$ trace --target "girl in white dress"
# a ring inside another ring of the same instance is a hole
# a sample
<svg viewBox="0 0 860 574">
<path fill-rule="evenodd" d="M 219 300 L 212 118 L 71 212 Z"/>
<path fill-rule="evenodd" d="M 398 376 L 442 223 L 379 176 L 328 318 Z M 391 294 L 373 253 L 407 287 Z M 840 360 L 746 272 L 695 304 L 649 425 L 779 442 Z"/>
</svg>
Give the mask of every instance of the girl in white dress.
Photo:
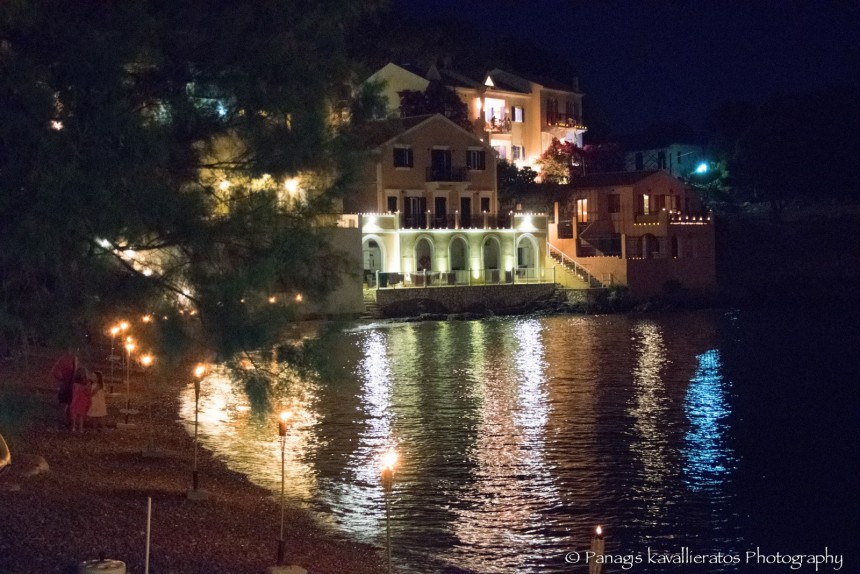
<svg viewBox="0 0 860 574">
<path fill-rule="evenodd" d="M 95 371 L 96 381 L 92 383 L 90 390 L 91 396 L 91 403 L 87 415 L 92 422 L 94 428 L 101 433 L 103 421 L 107 414 L 104 383 L 103 380 L 103 374 L 99 371 Z"/>
</svg>

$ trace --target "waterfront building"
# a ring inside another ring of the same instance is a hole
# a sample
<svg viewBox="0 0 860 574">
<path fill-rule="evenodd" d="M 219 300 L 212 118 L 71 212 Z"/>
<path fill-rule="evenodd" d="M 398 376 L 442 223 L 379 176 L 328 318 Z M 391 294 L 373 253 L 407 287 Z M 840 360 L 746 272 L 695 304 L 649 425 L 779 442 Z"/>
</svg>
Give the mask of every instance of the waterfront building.
<svg viewBox="0 0 860 574">
<path fill-rule="evenodd" d="M 375 284 L 379 276 L 379 287 L 398 286 L 461 285 L 550 281 L 544 262 L 546 253 L 546 214 L 500 213 L 497 191 L 496 151 L 486 142 L 439 114 L 422 116 L 373 121 L 361 126 L 367 157 L 359 170 L 354 192 L 344 198 L 345 225 L 361 228 L 363 269 L 367 284 Z"/>
<path fill-rule="evenodd" d="M 699 196 L 682 182 L 661 170 L 646 171 L 593 174 L 575 179 L 568 187 L 565 198 L 555 203 L 554 223 L 550 224 L 548 232 L 552 254 L 561 259 L 568 259 L 584 269 L 604 286 L 626 285 L 634 297 L 647 297 L 681 289 L 709 292 L 716 288 L 714 223 L 711 213 L 704 211 Z"/>
</svg>

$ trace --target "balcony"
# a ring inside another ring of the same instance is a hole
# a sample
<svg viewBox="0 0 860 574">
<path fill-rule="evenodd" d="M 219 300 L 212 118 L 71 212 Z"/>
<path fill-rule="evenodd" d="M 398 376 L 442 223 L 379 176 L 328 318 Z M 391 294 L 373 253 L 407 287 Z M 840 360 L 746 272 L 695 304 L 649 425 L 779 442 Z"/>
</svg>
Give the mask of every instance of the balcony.
<svg viewBox="0 0 860 574">
<path fill-rule="evenodd" d="M 434 213 L 429 211 L 422 213 L 405 213 L 363 214 L 354 216 L 361 221 L 356 221 L 364 233 L 375 233 L 400 230 L 449 230 L 472 229 L 495 230 L 513 230 L 521 232 L 545 232 L 547 228 L 547 218 L 545 214 L 479 213 L 462 214 L 458 213 Z"/>
<path fill-rule="evenodd" d="M 510 133 L 512 124 L 511 120 L 508 116 L 504 118 L 492 118 L 486 121 L 485 124 L 486 131 L 493 133 Z"/>
<path fill-rule="evenodd" d="M 430 166 L 426 168 L 426 182 L 461 182 L 468 181 L 468 169 L 464 166 L 451 167 L 443 168 Z"/>
<path fill-rule="evenodd" d="M 547 118 L 547 127 L 574 128 L 579 128 L 584 129 L 584 126 L 580 120 L 574 117 L 566 116 L 560 116 L 553 118 Z"/>
</svg>

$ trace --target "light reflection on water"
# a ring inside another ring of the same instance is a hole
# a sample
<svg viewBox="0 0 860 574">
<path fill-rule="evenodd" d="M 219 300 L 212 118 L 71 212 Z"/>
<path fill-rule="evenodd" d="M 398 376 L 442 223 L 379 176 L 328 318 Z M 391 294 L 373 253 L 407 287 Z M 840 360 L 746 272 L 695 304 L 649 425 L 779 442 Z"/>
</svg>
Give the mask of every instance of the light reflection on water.
<svg viewBox="0 0 860 574">
<path fill-rule="evenodd" d="M 384 545 L 384 508 L 377 459 L 382 450 L 395 442 L 402 452 L 393 494 L 393 543 L 400 572 L 430 572 L 452 565 L 477 572 L 566 572 L 565 552 L 586 549 L 595 523 L 607 528 L 607 552 L 644 552 L 644 545 L 671 544 L 688 533 L 713 550 L 723 550 L 736 535 L 736 526 L 727 522 L 733 500 L 726 487 L 736 463 L 726 445 L 727 403 L 711 316 L 697 315 L 672 321 L 611 317 L 513 318 L 466 322 L 391 324 L 356 328 L 336 336 L 329 355 L 339 374 L 326 381 L 301 381 L 281 387 L 277 402 L 298 414 L 287 445 L 287 495 L 314 509 L 355 539 Z M 204 381 L 201 407 L 201 442 L 256 482 L 280 492 L 280 450 L 273 413 L 252 413 L 241 409 L 248 401 L 220 372 Z M 183 395 L 182 417 L 193 425 L 193 385 Z"/>
</svg>

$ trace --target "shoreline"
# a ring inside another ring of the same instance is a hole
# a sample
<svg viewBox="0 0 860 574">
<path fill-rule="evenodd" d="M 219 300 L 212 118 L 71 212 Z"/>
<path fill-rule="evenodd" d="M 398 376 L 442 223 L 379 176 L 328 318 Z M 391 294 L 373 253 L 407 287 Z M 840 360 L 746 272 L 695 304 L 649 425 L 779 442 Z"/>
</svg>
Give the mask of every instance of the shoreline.
<svg viewBox="0 0 860 574">
<path fill-rule="evenodd" d="M 188 380 L 171 379 L 154 386 L 152 440 L 165 455 L 149 459 L 141 454 L 151 440 L 146 408 L 136 415 L 137 429 L 118 429 L 113 427 L 126 396 L 108 396 L 108 428 L 100 433 L 92 429 L 77 435 L 62 425 L 55 384 L 48 373 L 56 355 L 47 350 L 29 358 L 26 371 L 21 360 L 0 363 L 0 401 L 13 401 L 25 410 L 19 430 L 0 428 L 12 450 L 12 467 L 0 477 L 0 506 L 4 514 L 0 537 L 0 573 L 13 574 L 73 573 L 81 561 L 97 558 L 102 551 L 107 558 L 125 561 L 129 572 L 144 572 L 147 496 L 152 498 L 150 567 L 153 572 L 184 574 L 258 573 L 275 564 L 279 533 L 280 506 L 271 492 L 232 470 L 201 446 L 198 451 L 201 488 L 213 495 L 210 501 L 187 501 L 186 493 L 191 484 L 193 437 L 189 437 L 178 414 L 178 395 Z M 337 573 L 374 574 L 384 571 L 379 549 L 355 542 L 326 526 L 315 513 L 288 499 L 285 508 L 286 563 L 300 565 L 312 573 Z M 132 376 L 132 405 L 142 406 L 146 397 L 141 397 L 142 376 Z M 42 456 L 50 467 L 47 472 L 25 476 L 38 460 Z M 89 369 L 104 368 L 100 363 L 83 361 Z M 90 347 L 90 355 L 101 353 L 96 347 Z"/>
</svg>

